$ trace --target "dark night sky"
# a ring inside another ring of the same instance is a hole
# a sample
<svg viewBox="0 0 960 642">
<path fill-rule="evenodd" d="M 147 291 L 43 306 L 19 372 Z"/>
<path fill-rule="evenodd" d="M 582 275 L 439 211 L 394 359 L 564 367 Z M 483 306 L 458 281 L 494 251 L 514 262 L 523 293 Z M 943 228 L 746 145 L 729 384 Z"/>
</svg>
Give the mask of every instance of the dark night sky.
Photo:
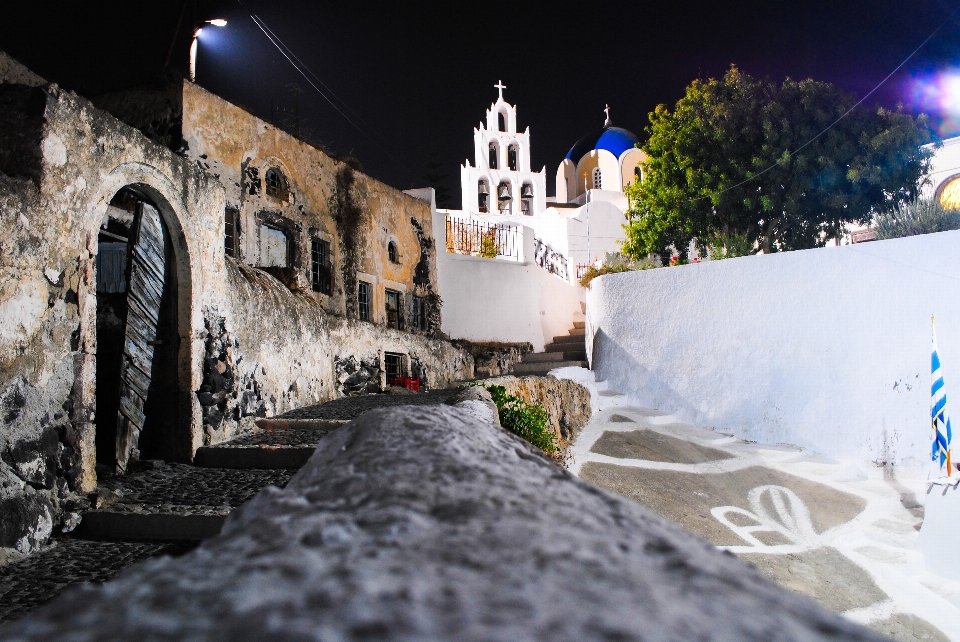
<svg viewBox="0 0 960 642">
<path fill-rule="evenodd" d="M 693 78 L 721 75 L 732 62 L 750 74 L 780 80 L 785 76 L 830 81 L 862 96 L 889 73 L 957 7 L 946 0 L 815 0 L 690 3 L 681 2 L 575 3 L 435 3 L 295 2 L 287 0 L 188 0 L 184 23 L 174 50 L 173 65 L 185 71 L 190 29 L 195 19 L 222 17 L 230 21 L 225 29 L 208 29 L 199 51 L 198 83 L 263 117 L 270 116 L 271 102 L 290 108 L 294 100 L 286 86 L 295 81 L 305 90 L 299 106 L 305 128 L 330 148 L 357 156 L 368 173 L 400 189 L 421 185 L 430 151 L 435 151 L 459 204 L 459 164 L 472 153 L 472 132 L 497 94 L 492 85 L 502 78 L 507 100 L 517 105 L 520 127 L 531 126 L 533 168 L 546 166 L 550 193 L 558 163 L 580 135 L 602 125 L 604 103 L 610 103 L 614 123 L 643 136 L 648 114 L 658 103 L 673 105 Z M 138 82 L 162 67 L 183 4 L 181 0 L 124 2 L 110 1 L 93 3 L 22 3 L 0 23 L 0 47 L 46 78 L 87 96 Z M 869 102 L 893 106 L 900 102 L 916 113 L 910 94 L 911 78 L 960 64 L 960 16 L 958 12 L 930 43 Z M 353 118 L 386 152 L 355 129 L 310 87 L 254 25 L 248 14 L 257 13 L 360 118 Z M 940 134 L 954 135 L 948 123 Z M 936 125 L 942 118 L 928 109 Z"/>
</svg>

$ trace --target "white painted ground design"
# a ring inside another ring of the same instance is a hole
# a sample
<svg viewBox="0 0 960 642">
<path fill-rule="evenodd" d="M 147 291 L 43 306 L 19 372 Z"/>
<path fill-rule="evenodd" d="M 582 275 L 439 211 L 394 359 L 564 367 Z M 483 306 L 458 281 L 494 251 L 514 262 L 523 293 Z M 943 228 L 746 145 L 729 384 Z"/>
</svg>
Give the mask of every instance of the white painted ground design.
<svg viewBox="0 0 960 642">
<path fill-rule="evenodd" d="M 882 468 L 834 460 L 794 446 L 757 444 L 680 422 L 676 418 L 641 406 L 594 380 L 593 372 L 579 368 L 560 368 L 550 374 L 575 380 L 591 389 L 593 417 L 572 446 L 571 472 L 643 503 L 751 563 L 780 584 L 805 593 L 855 621 L 872 627 L 898 640 L 960 640 L 960 585 L 926 571 L 920 551 L 919 534 L 926 483 L 887 479 Z M 623 456 L 634 439 L 651 439 L 650 432 L 666 436 L 664 449 L 674 437 L 696 445 L 702 453 L 720 451 L 724 457 L 698 463 L 681 463 Z M 606 432 L 605 444 L 621 444 L 614 456 L 591 451 Z M 758 483 L 768 478 L 776 483 Z"/>
</svg>

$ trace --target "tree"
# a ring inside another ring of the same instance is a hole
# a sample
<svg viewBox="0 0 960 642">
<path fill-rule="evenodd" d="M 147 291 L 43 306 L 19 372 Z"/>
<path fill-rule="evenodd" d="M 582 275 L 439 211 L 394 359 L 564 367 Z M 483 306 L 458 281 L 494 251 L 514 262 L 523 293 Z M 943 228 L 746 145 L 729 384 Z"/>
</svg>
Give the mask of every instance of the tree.
<svg viewBox="0 0 960 642">
<path fill-rule="evenodd" d="M 425 166 L 426 170 L 421 180 L 425 181 L 428 187 L 433 187 L 435 191 L 436 207 L 441 208 L 449 207 L 450 190 L 444 183 L 449 176 L 442 171 L 443 166 L 438 159 L 438 154 L 435 150 L 427 153 L 429 159 Z"/>
<path fill-rule="evenodd" d="M 655 252 L 665 259 L 675 250 L 686 260 L 690 242 L 700 239 L 699 253 L 705 253 L 705 239 L 745 237 L 765 252 L 817 247 L 842 234 L 846 223 L 868 223 L 874 210 L 890 207 L 914 198 L 929 167 L 932 150 L 920 147 L 936 139 L 925 114 L 916 119 L 898 110 L 857 108 L 809 145 L 802 147 L 857 103 L 855 98 L 827 82 L 785 80 L 782 85 L 755 79 L 733 67 L 720 79 L 694 80 L 672 112 L 661 104 L 650 115 L 643 181 L 630 186 L 627 191 L 631 204 L 624 251 L 635 258 Z"/>
</svg>

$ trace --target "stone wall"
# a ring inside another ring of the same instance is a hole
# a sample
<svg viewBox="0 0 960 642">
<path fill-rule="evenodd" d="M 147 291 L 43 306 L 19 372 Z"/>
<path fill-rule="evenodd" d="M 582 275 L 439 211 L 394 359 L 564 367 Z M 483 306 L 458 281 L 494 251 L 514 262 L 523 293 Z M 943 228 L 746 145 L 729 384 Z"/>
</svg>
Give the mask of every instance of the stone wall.
<svg viewBox="0 0 960 642">
<path fill-rule="evenodd" d="M 497 377 L 511 374 L 515 363 L 520 363 L 524 355 L 533 352 L 533 346 L 529 343 L 474 342 L 462 340 L 453 340 L 455 345 L 469 352 L 474 359 L 476 377 Z"/>
<path fill-rule="evenodd" d="M 409 370 L 418 372 L 431 388 L 472 376 L 472 359 L 446 343 L 374 324 L 329 316 L 316 298 L 285 285 L 262 270 L 240 267 L 224 254 L 224 212 L 228 201 L 222 182 L 191 159 L 178 154 L 54 84 L 36 88 L 0 82 L 0 150 L 25 152 L 6 155 L 0 168 L 0 514 L 0 546 L 29 553 L 55 529 L 74 521 L 72 515 L 96 486 L 97 328 L 96 262 L 104 220 L 116 196 L 130 189 L 158 209 L 171 246 L 171 282 L 175 284 L 174 320 L 168 341 L 175 385 L 172 403 L 164 408 L 172 459 L 189 462 L 198 447 L 230 438 L 251 424 L 251 418 L 333 398 L 345 391 L 335 364 L 376 359 L 382 367 L 383 351 L 403 353 Z M 419 236 L 408 214 L 429 205 L 378 184 L 366 187 L 368 197 L 399 208 L 413 237 Z"/>
<path fill-rule="evenodd" d="M 582 481 L 541 457 L 530 445 L 452 407 L 407 407 L 371 411 L 320 441 L 316 453 L 283 490 L 271 486 L 229 516 L 221 534 L 184 556 L 154 558 L 103 584 L 83 584 L 0 631 L 0 637 L 22 641 L 93 640 L 455 640 L 465 642 L 496 640 L 552 641 L 737 640 L 745 642 L 855 640 L 882 641 L 882 637 L 764 578 L 760 572 L 632 501 Z"/>
<path fill-rule="evenodd" d="M 589 389 L 574 381 L 548 376 L 526 376 L 522 377 L 506 376 L 491 378 L 483 381 L 484 386 L 495 385 L 504 386 L 508 394 L 521 398 L 524 402 L 543 405 L 549 415 L 551 432 L 559 438 L 561 447 L 565 447 L 579 435 L 580 431 L 588 422 L 592 414 Z"/>
</svg>

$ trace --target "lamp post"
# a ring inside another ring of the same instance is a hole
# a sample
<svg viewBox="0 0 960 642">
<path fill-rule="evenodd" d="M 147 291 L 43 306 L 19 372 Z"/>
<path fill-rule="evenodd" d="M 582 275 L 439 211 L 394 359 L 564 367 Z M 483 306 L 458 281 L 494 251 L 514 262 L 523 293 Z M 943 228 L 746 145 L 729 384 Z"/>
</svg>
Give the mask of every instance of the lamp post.
<svg viewBox="0 0 960 642">
<path fill-rule="evenodd" d="M 204 27 L 199 27 L 194 31 L 192 41 L 190 48 L 189 73 L 190 81 L 195 82 L 196 59 L 198 46 L 198 38 Z M 208 24 L 218 27 L 226 27 L 227 21 L 223 19 L 212 19 L 204 21 Z"/>
</svg>

